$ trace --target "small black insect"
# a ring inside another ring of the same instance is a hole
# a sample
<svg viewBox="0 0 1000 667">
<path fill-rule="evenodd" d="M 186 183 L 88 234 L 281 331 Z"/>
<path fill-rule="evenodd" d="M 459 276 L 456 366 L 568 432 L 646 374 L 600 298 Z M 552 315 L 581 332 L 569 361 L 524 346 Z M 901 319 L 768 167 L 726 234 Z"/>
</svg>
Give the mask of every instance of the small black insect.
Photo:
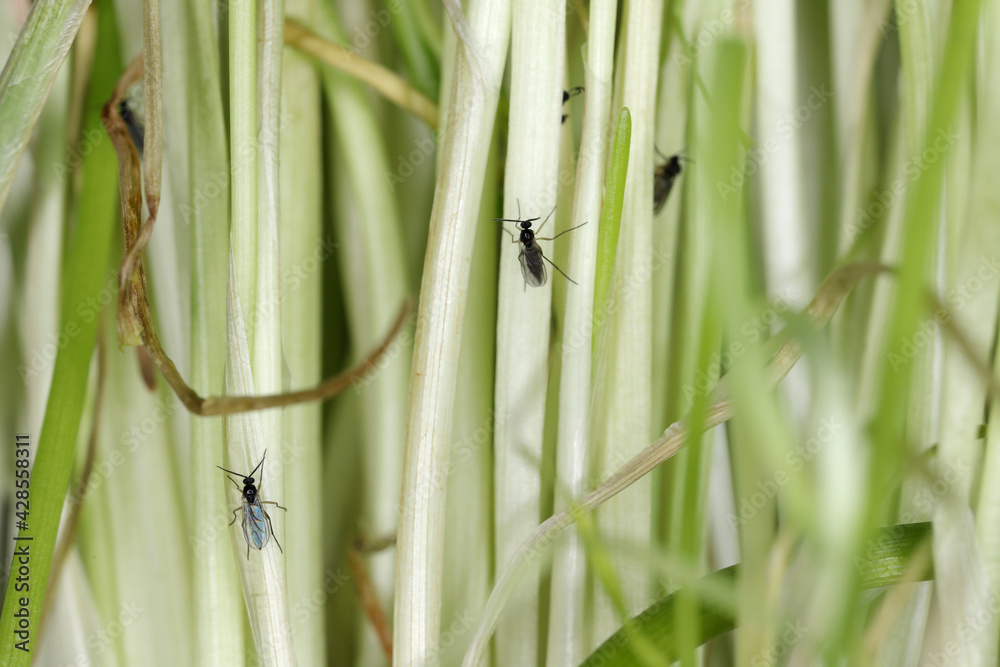
<svg viewBox="0 0 1000 667">
<path fill-rule="evenodd" d="M 504 231 L 511 235 L 512 242 L 520 244 L 518 257 L 526 286 L 540 287 L 546 283 L 547 275 L 543 260 L 551 265 L 572 283 L 578 284 L 549 259 L 545 257 L 537 241 L 542 240 L 550 241 L 587 224 L 586 222 L 564 231 L 553 237 L 539 237 L 535 234 L 540 232 L 554 211 L 555 207 L 536 230 L 531 229 L 532 224 L 538 217 L 527 219 L 513 219 L 493 218 L 500 222 L 506 221 L 515 222 L 519 233 L 518 238 L 504 227 Z M 518 214 L 520 217 L 520 208 L 518 202 Z"/>
<path fill-rule="evenodd" d="M 122 99 L 118 106 L 118 112 L 126 126 L 138 152 L 142 154 L 144 145 L 144 126 L 142 122 L 138 120 L 125 99 Z"/>
<path fill-rule="evenodd" d="M 252 545 L 253 549 L 261 550 L 273 535 L 279 550 L 283 553 L 281 546 L 274 534 L 271 519 L 263 507 L 264 504 L 271 504 L 281 509 L 287 509 L 272 501 L 261 501 L 253 475 L 263 466 L 266 451 L 260 462 L 249 475 L 243 475 L 218 466 L 222 471 L 242 478 L 243 489 L 233 478 L 229 478 L 241 493 L 242 499 L 242 506 L 233 510 L 234 518 L 230 523 L 230 527 L 236 521 L 237 513 L 242 509 L 243 513 L 241 525 L 247 545 L 247 559 L 249 559 L 249 551 Z"/>
<path fill-rule="evenodd" d="M 671 191 L 675 181 L 682 171 L 681 160 L 690 161 L 678 153 L 669 157 L 664 155 L 656 148 L 657 154 L 666 161 L 654 169 L 654 188 L 653 193 L 654 213 L 658 213 L 664 206 Z"/>
<path fill-rule="evenodd" d="M 584 88 L 579 86 L 572 88 L 568 91 L 564 90 L 563 93 L 563 106 L 572 97 L 580 94 L 584 92 Z M 561 123 L 564 123 L 568 117 L 568 115 L 563 113 Z"/>
</svg>

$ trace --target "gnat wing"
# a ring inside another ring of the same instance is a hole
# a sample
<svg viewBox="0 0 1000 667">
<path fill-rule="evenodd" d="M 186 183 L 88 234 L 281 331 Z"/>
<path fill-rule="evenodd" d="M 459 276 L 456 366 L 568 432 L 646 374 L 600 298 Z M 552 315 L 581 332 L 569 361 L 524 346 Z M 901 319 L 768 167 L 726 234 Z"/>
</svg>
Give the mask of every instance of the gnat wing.
<svg viewBox="0 0 1000 667">
<path fill-rule="evenodd" d="M 547 276 L 541 251 L 537 244 L 529 248 L 522 247 L 519 257 L 523 277 L 526 283 L 533 287 L 540 287 L 546 283 Z"/>
<path fill-rule="evenodd" d="M 664 206 L 672 189 L 676 176 L 664 174 L 660 175 L 659 171 L 654 179 L 654 213 L 658 213 Z"/>
<path fill-rule="evenodd" d="M 252 504 L 244 502 L 242 527 L 247 544 L 251 547 L 258 550 L 262 549 L 267 543 L 270 537 L 270 528 L 266 513 L 260 503 L 256 502 Z"/>
</svg>

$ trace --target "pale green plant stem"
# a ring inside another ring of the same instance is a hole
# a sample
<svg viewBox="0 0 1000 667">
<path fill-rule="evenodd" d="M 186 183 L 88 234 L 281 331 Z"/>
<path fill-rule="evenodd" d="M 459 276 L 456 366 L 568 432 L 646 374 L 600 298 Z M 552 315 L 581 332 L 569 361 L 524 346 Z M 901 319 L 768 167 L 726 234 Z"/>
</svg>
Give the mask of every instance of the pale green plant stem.
<svg viewBox="0 0 1000 667">
<path fill-rule="evenodd" d="M 181 199 L 181 222 L 190 235 L 190 386 L 201 395 L 223 394 L 226 359 L 226 285 L 228 273 L 230 206 L 230 167 L 223 112 L 217 38 L 212 28 L 211 6 L 197 0 L 185 0 L 181 11 L 185 21 L 179 38 L 185 40 L 180 47 L 187 55 L 187 171 L 187 196 Z M 222 417 L 191 417 L 191 482 L 193 489 L 192 523 L 193 549 L 194 660 L 205 667 L 224 663 L 238 667 L 244 663 L 244 612 L 228 524 L 231 510 L 239 505 L 217 465 L 224 465 Z"/>
<path fill-rule="evenodd" d="M 683 193 L 688 180 L 682 172 L 663 210 L 654 217 L 652 242 L 666 259 L 665 266 L 656 271 L 653 286 L 653 351 L 652 420 L 657 425 L 668 423 L 684 412 L 683 395 L 674 389 L 671 380 L 675 364 L 672 348 L 676 343 L 675 321 L 672 315 L 678 299 L 676 291 L 679 238 Z M 669 44 L 660 72 L 659 96 L 657 107 L 657 127 L 655 147 L 670 156 L 683 148 L 690 155 L 685 134 L 688 126 L 689 93 L 692 89 L 691 78 L 693 61 L 687 53 L 683 41 L 665 33 L 661 41 Z M 668 466 L 656 475 L 659 490 L 653 511 L 654 535 L 666 533 L 669 515 L 666 511 L 671 491 L 666 481 Z M 670 8 L 679 24 L 673 29 L 683 31 L 690 29 L 680 19 L 680 10 L 675 2 Z M 662 159 L 654 153 L 654 160 L 658 165 Z"/>
<path fill-rule="evenodd" d="M 281 325 L 278 230 L 278 156 L 281 47 L 283 43 L 283 3 L 279 0 L 264 1 L 260 9 L 260 68 L 258 72 L 258 13 L 255 4 L 241 0 L 230 4 L 230 137 L 232 173 L 232 218 L 228 316 L 227 392 L 231 394 L 262 394 L 282 392 Z M 247 546 L 238 527 L 230 528 L 258 659 L 265 665 L 295 665 L 288 605 L 284 556 L 273 542 L 284 538 L 282 510 L 265 504 L 276 534 L 252 559 L 246 557 Z M 270 447 L 271 457 L 256 477 L 261 500 L 283 503 L 285 462 L 290 454 L 281 438 L 281 414 L 276 409 L 228 417 L 227 422 L 228 454 L 225 466 L 240 473 L 253 470 Z M 259 135 L 256 110 L 259 101 L 261 112 Z"/>
<path fill-rule="evenodd" d="M 157 416 L 180 409 L 168 387 L 161 383 L 158 391 L 152 393 L 145 389 L 134 352 L 129 349 L 126 354 L 109 353 L 107 406 L 114 406 L 101 429 L 101 434 L 107 441 L 109 456 L 98 461 L 99 470 L 111 464 L 114 471 L 102 482 L 107 488 L 110 525 L 122 527 L 111 542 L 109 556 L 113 564 L 118 596 L 111 618 L 129 619 L 128 631 L 122 632 L 119 641 L 123 664 L 142 664 L 151 655 L 169 655 L 186 664 L 193 662 L 193 629 L 188 612 L 192 604 L 190 588 L 183 583 L 190 581 L 193 562 L 188 556 L 179 484 L 175 484 L 169 444 L 176 436 L 167 419 L 157 420 Z M 142 426 L 156 423 L 156 427 L 148 436 Z"/>
<path fill-rule="evenodd" d="M 652 177 L 655 109 L 663 4 L 661 0 L 639 0 L 628 5 L 623 19 L 624 35 L 623 63 L 628 63 L 619 81 L 623 105 L 632 115 L 631 148 L 616 263 L 616 272 L 610 297 L 614 302 L 614 314 L 609 317 L 599 342 L 595 366 L 596 411 L 592 434 L 600 449 L 598 468 L 602 477 L 617 468 L 620 461 L 631 457 L 652 434 L 652 273 L 657 258 L 652 243 Z M 652 502 L 652 480 L 645 480 L 627 494 L 614 500 L 600 511 L 597 521 L 603 538 L 612 542 L 645 543 L 650 537 Z M 630 567 L 620 551 L 612 557 L 621 582 L 627 612 L 634 615 L 648 601 L 649 567 Z M 594 639 L 601 641 L 620 625 L 618 613 L 603 591 L 595 596 Z"/>
<path fill-rule="evenodd" d="M 0 210 L 2 210 L 19 164 L 46 99 L 90 4 L 90 0 L 71 0 L 64 2 L 51 2 L 33 3 L 29 14 L 0 76 L 0 145 Z"/>
<path fill-rule="evenodd" d="M 509 35 L 510 3 L 504 0 L 473 0 L 469 6 L 467 23 L 455 31 L 459 34 L 452 88 L 440 156 L 439 176 L 430 226 L 415 340 L 403 468 L 403 478 L 397 546 L 396 585 L 393 631 L 394 665 L 405 667 L 428 664 L 439 656 L 439 642 L 445 506 L 445 467 L 449 459 L 459 355 L 471 256 L 478 218 L 480 198 Z M 453 21 L 465 20 L 456 4 L 447 5 Z"/>
<path fill-rule="evenodd" d="M 493 416 L 495 371 L 497 292 L 500 233 L 491 225 L 480 224 L 476 226 L 469 281 L 469 296 L 462 335 L 450 459 L 454 471 L 448 477 L 443 571 L 447 573 L 442 582 L 442 633 L 450 630 L 455 640 L 452 646 L 442 651 L 441 664 L 447 667 L 459 665 L 472 637 L 464 624 L 470 616 L 475 617 L 484 608 L 491 589 L 494 569 L 493 520 Z M 478 220 L 490 220 L 501 207 L 499 196 L 499 128 L 495 127 L 490 156 L 487 164 Z M 444 54 L 455 54 L 455 35 L 449 24 L 445 24 Z M 450 91 L 453 58 L 443 65 L 442 91 Z M 447 108 L 445 97 L 441 108 Z"/>
<path fill-rule="evenodd" d="M 495 383 L 495 332 L 497 292 L 497 269 L 500 239 L 495 228 L 481 224 L 477 230 L 471 265 L 468 306 L 463 331 L 455 407 L 451 459 L 453 470 L 448 479 L 445 539 L 444 570 L 447 574 L 442 581 L 442 633 L 449 632 L 455 640 L 452 646 L 442 651 L 442 666 L 458 666 L 473 636 L 468 627 L 468 619 L 476 617 L 485 606 L 492 586 L 493 569 L 493 394 Z M 486 177 L 480 219 L 490 219 L 499 208 L 497 144 L 495 140 Z"/>
<path fill-rule="evenodd" d="M 230 276 L 230 291 L 236 287 L 243 310 L 240 317 L 245 322 L 248 344 L 252 345 L 256 318 L 252 315 L 256 303 L 257 277 L 257 234 L 258 187 L 257 164 L 258 157 L 257 136 L 257 29 L 255 3 L 245 0 L 236 0 L 229 5 L 229 96 L 231 221 L 230 239 L 231 249 L 230 270 L 237 272 Z"/>
<path fill-rule="evenodd" d="M 925 311 L 926 290 L 933 282 L 928 279 L 928 267 L 933 265 L 942 202 L 945 148 L 937 160 L 931 161 L 916 175 L 906 193 L 906 221 L 896 295 L 887 343 L 890 348 L 897 346 L 916 332 L 919 321 Z M 926 123 L 918 124 L 916 151 L 906 151 L 909 155 L 929 149 L 942 133 L 954 129 L 958 121 L 958 109 L 968 77 L 977 17 L 980 3 L 973 1 L 953 6 L 949 20 L 943 60 L 932 97 L 915 97 L 911 86 L 904 86 L 903 104 L 910 107 L 904 126 L 915 116 L 919 118 L 920 105 L 926 103 L 929 109 Z M 871 483 L 880 496 L 897 474 L 907 441 L 900 437 L 907 411 L 917 409 L 922 394 L 913 392 L 910 385 L 925 386 L 925 382 L 913 374 L 921 369 L 905 364 L 898 367 L 888 355 L 883 364 L 883 381 L 880 391 L 877 416 L 872 426 L 873 446 L 873 472 Z M 943 613 L 959 613 L 944 629 L 945 637 L 952 637 L 969 607 L 977 604 L 973 594 L 956 604 L 944 603 Z M 868 503 L 865 529 L 870 533 L 884 520 L 885 501 Z M 918 63 L 908 63 L 904 46 L 903 67 L 919 68 Z M 965 655 L 974 660 L 979 647 L 972 647 Z M 922 48 L 931 49 L 930 41 L 925 39 Z M 909 438 L 911 429 L 907 423 L 906 433 Z M 937 555 L 939 544 L 935 537 Z"/>
<path fill-rule="evenodd" d="M 497 326 L 494 477 L 495 481 L 495 558 L 498 568 L 505 567 L 518 547 L 538 523 L 541 513 L 541 460 L 546 400 L 552 283 L 564 277 L 547 264 L 548 281 L 540 287 L 526 286 L 518 260 L 520 244 L 510 241 L 520 233 L 515 223 L 502 222 L 508 232 L 501 239 Z M 560 1 L 514 0 L 511 34 L 511 96 L 503 213 L 505 218 L 537 218 L 532 227 L 544 236 L 556 236 L 555 214 L 540 228 L 557 202 L 561 92 L 565 57 L 565 3 Z M 539 578 L 526 582 L 510 603 L 511 613 L 499 622 L 496 652 L 498 665 L 535 664 L 538 660 Z M 552 259 L 552 244 L 541 240 L 543 251 Z M 573 267 L 560 267 L 573 277 Z"/>
<path fill-rule="evenodd" d="M 556 463 L 557 477 L 555 507 L 558 511 L 567 507 L 567 497 L 579 497 L 585 490 L 591 449 L 590 426 L 591 374 L 595 278 L 599 221 L 601 215 L 604 172 L 609 140 L 615 28 L 617 17 L 617 3 L 611 0 L 595 0 L 590 7 L 590 29 L 585 62 L 585 104 L 571 227 L 588 223 L 571 234 L 569 264 L 579 285 L 567 291 L 563 336 Z M 579 534 L 574 530 L 556 548 L 553 565 L 546 665 L 554 666 L 578 664 L 591 648 L 585 638 L 586 555 Z"/>
<path fill-rule="evenodd" d="M 883 42 L 892 0 L 875 0 L 865 5 L 863 13 L 854 14 L 847 5 L 841 5 L 838 12 L 831 12 L 831 40 L 834 88 L 837 93 L 832 101 L 836 110 L 835 121 L 838 141 L 837 160 L 843 167 L 843 185 L 841 197 L 838 256 L 848 251 L 861 231 L 858 227 L 865 202 L 865 189 L 871 186 L 872 170 L 862 168 L 871 157 L 866 131 L 870 129 L 869 120 L 874 111 L 871 98 L 872 80 L 875 74 L 875 63 L 879 49 Z M 871 404 L 860 400 L 859 405 Z M 861 384 L 862 392 L 867 389 Z"/>
<path fill-rule="evenodd" d="M 321 93 L 319 77 L 312 62 L 301 54 L 285 48 L 282 72 L 280 165 L 281 313 L 284 358 L 289 372 L 289 390 L 313 387 L 321 381 L 322 274 L 332 268 L 329 261 L 336 251 L 331 233 L 322 226 L 323 193 Z M 324 590 L 323 551 L 321 403 L 313 402 L 286 408 L 283 423 L 283 439 L 290 451 L 285 470 L 285 497 L 290 511 L 284 522 L 289 601 L 292 613 L 296 662 L 300 665 L 322 664 L 327 658 L 325 605 L 315 605 L 314 596 Z M 318 6 L 309 0 L 290 0 L 285 7 L 288 13 L 310 22 L 316 20 Z"/>
<path fill-rule="evenodd" d="M 1000 173 L 1000 155 L 987 147 L 1000 144 L 1000 41 L 1000 3 L 989 3 L 984 7 L 979 34 L 982 44 L 977 63 L 977 124 L 976 149 L 973 156 L 972 180 L 969 217 L 972 224 L 977 224 L 980 234 L 996 234 L 997 226 L 988 222 L 1000 216 L 1000 191 L 989 177 L 991 173 Z M 993 396 L 990 405 L 985 454 L 982 466 L 982 478 L 977 507 L 977 533 L 990 583 L 993 588 L 1000 587 L 1000 533 L 995 529 L 1000 523 L 1000 484 L 995 483 L 1000 477 L 1000 404 L 1000 398 Z M 988 633 L 996 644 L 1000 623 L 1000 616 L 991 620 Z M 1000 242 L 990 238 L 982 247 L 999 248 Z M 994 377 L 1000 372 L 1000 367 L 994 367 Z"/>
<path fill-rule="evenodd" d="M 803 300 L 814 288 L 809 272 L 810 260 L 809 246 L 806 237 L 815 231 L 803 218 L 803 203 L 804 183 L 800 160 L 802 131 L 789 123 L 788 118 L 798 119 L 796 112 L 803 108 L 811 111 L 810 118 L 819 110 L 811 104 L 816 94 L 807 88 L 801 91 L 798 86 L 798 53 L 795 3 L 791 0 L 759 0 L 752 3 L 756 49 L 756 87 L 755 94 L 756 146 L 766 151 L 766 159 L 761 160 L 759 175 L 761 190 L 760 226 L 765 257 L 763 263 L 767 290 L 789 290 Z M 825 105 L 830 101 L 816 98 L 817 105 Z"/>
<path fill-rule="evenodd" d="M 873 151 L 864 151 L 866 140 L 874 134 L 874 119 L 877 111 L 866 87 L 857 89 L 852 98 L 856 101 L 847 114 L 851 129 L 849 153 L 845 158 L 845 173 L 858 175 L 846 182 L 842 232 L 846 232 L 846 240 L 854 243 L 862 233 L 871 238 L 875 210 L 868 197 L 860 194 L 865 185 L 876 191 L 876 196 L 893 191 L 897 184 L 914 187 L 903 168 L 907 157 L 907 127 L 899 110 L 885 149 L 888 165 L 882 179 L 873 177 L 871 182 L 862 184 L 861 174 L 867 173 L 864 167 L 876 162 L 877 158 Z M 893 281 L 881 280 L 876 283 L 867 305 L 868 315 L 861 320 L 865 326 L 864 342 L 859 355 L 861 362 L 856 383 L 857 393 L 856 407 L 866 419 L 873 419 L 878 408 L 877 398 L 884 376 L 884 354 L 898 352 L 898 342 L 888 341 L 893 296 L 896 286 Z M 879 659 L 885 664 L 897 663 L 910 653 L 914 628 L 923 629 L 927 623 L 932 591 L 932 584 L 918 584 L 914 588 L 901 619 L 894 627 L 880 649 Z M 901 196 L 884 210 L 881 220 L 881 244 L 876 250 L 881 261 L 888 265 L 899 264 L 905 221 L 905 207 Z M 899 515 L 916 520 L 931 518 L 925 511 L 917 512 L 912 500 L 916 493 L 908 488 L 910 484 L 923 485 L 923 479 L 915 476 L 903 484 Z M 866 80 L 874 75 L 876 48 L 881 42 L 882 33 L 869 27 L 874 42 L 871 49 L 860 50 L 857 65 Z M 845 335 L 849 335 L 850 324 L 845 324 Z"/>
<path fill-rule="evenodd" d="M 335 171 L 336 192 L 343 193 L 335 207 L 337 236 L 343 249 L 339 252 L 349 325 L 356 358 L 376 346 L 393 323 L 407 292 L 405 262 L 400 221 L 386 175 L 391 173 L 376 110 L 365 88 L 357 81 L 326 68 L 322 75 L 338 146 L 350 168 Z M 402 466 L 402 446 L 405 433 L 408 382 L 412 337 L 408 326 L 386 358 L 386 362 L 366 375 L 355 388 L 361 395 L 363 418 L 362 466 L 364 497 L 358 526 L 366 540 L 394 533 L 398 525 L 399 483 Z M 391 614 L 394 571 L 394 552 L 390 548 L 367 557 L 368 574 L 382 609 Z M 381 664 L 385 659 L 368 620 L 361 622 L 364 633 L 358 664 Z M 325 29 L 342 40 L 341 29 L 332 11 L 321 14 Z"/>
</svg>

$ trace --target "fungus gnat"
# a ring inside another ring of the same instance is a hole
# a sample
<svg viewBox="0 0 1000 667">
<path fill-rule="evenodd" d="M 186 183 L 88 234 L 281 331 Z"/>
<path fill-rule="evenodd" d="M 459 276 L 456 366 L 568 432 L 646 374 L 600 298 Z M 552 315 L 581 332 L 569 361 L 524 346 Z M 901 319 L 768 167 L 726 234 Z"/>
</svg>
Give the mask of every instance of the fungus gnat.
<svg viewBox="0 0 1000 667">
<path fill-rule="evenodd" d="M 583 87 L 578 86 L 566 91 L 565 89 L 563 92 L 563 106 L 572 97 L 580 94 L 585 91 Z M 568 117 L 567 113 L 562 115 L 561 123 L 564 123 Z"/>
<path fill-rule="evenodd" d="M 129 132 L 138 152 L 142 154 L 144 146 L 144 126 L 141 121 L 137 118 L 129 106 L 126 100 L 122 99 L 118 106 L 118 111 Z"/>
<path fill-rule="evenodd" d="M 538 217 L 526 219 L 512 219 L 494 218 L 495 221 L 503 222 L 507 221 L 516 223 L 516 228 L 520 231 L 517 238 L 509 230 L 503 227 L 504 231 L 511 235 L 512 243 L 519 243 L 519 253 L 518 257 L 526 286 L 540 287 L 546 283 L 547 275 L 543 260 L 551 265 L 572 283 L 578 284 L 544 255 L 537 241 L 542 240 L 551 241 L 586 224 L 586 222 L 564 231 L 553 237 L 539 237 L 535 234 L 540 232 L 554 211 L 555 206 L 536 231 L 531 229 L 532 223 L 538 220 Z M 520 217 L 520 208 L 518 203 L 518 214 Z"/>
<path fill-rule="evenodd" d="M 247 559 L 249 559 L 249 551 L 251 547 L 260 551 L 273 535 L 279 550 L 283 553 L 280 543 L 274 535 L 271 519 L 263 507 L 264 504 L 271 504 L 281 509 L 287 509 L 272 501 L 264 501 L 260 500 L 253 475 L 262 467 L 266 455 L 266 451 L 258 466 L 248 475 L 243 475 L 218 466 L 221 471 L 243 478 L 242 482 L 243 486 L 241 490 L 239 484 L 230 477 L 228 477 L 240 491 L 242 499 L 242 506 L 233 510 L 234 518 L 230 523 L 230 527 L 236 520 L 237 514 L 242 508 L 243 514 L 241 523 L 245 539 L 247 543 Z M 261 486 L 262 484 L 262 470 L 261 472 Z"/>
<path fill-rule="evenodd" d="M 682 173 L 681 160 L 690 161 L 678 153 L 669 157 L 664 155 L 656 148 L 657 154 L 666 161 L 655 168 L 654 173 L 654 188 L 653 192 L 654 214 L 659 212 L 665 204 L 674 184 L 675 179 Z"/>
</svg>

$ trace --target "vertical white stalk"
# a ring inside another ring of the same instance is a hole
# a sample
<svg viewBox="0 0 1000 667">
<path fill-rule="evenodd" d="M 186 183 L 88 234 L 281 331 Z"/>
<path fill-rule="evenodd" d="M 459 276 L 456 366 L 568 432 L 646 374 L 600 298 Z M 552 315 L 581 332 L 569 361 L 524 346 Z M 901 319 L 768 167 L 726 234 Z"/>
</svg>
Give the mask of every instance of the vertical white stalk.
<svg viewBox="0 0 1000 667">
<path fill-rule="evenodd" d="M 499 570 L 505 569 L 514 553 L 541 520 L 541 472 L 551 314 L 552 282 L 565 279 L 550 265 L 544 266 L 550 278 L 542 287 L 527 287 L 518 261 L 519 247 L 506 233 L 501 242 L 497 329 L 495 404 L 495 561 Z M 556 216 L 551 214 L 556 204 L 562 91 L 565 55 L 565 3 L 558 0 L 514 0 L 511 36 L 511 73 L 510 118 L 506 164 L 504 218 L 537 218 L 533 229 L 542 236 L 556 235 Z M 532 665 L 538 661 L 539 576 L 535 573 L 527 577 L 511 598 L 497 628 L 496 654 L 499 665 Z M 548 257 L 554 256 L 551 242 L 539 242 Z M 500 223 L 517 238 L 517 225 Z"/>
<path fill-rule="evenodd" d="M 595 0 L 590 6 L 590 29 L 587 47 L 584 116 L 571 227 L 587 223 L 570 237 L 569 270 L 579 285 L 567 290 L 562 354 L 556 463 L 557 477 L 555 511 L 565 509 L 568 500 L 581 497 L 585 491 L 591 445 L 590 420 L 593 303 L 597 240 L 610 129 L 613 63 L 617 4 L 614 0 Z M 585 632 L 586 557 L 578 532 L 572 527 L 563 541 L 556 545 L 553 562 L 547 655 L 547 664 L 553 667 L 580 664 L 590 647 Z"/>
<path fill-rule="evenodd" d="M 601 478 L 608 476 L 653 438 L 651 419 L 652 309 L 652 182 L 656 92 L 663 4 L 662 0 L 639 0 L 628 5 L 625 18 L 624 59 L 628 66 L 622 69 L 622 105 L 629 108 L 633 119 L 628 172 L 611 297 L 615 302 L 599 346 L 595 382 L 598 396 L 593 435 L 602 448 L 598 467 Z M 612 544 L 643 544 L 649 541 L 651 530 L 652 483 L 648 477 L 602 507 L 597 515 L 602 537 Z M 634 555 L 617 553 L 613 559 L 629 615 L 637 613 L 648 603 L 650 575 L 648 567 L 635 566 Z M 601 641 L 622 625 L 620 617 L 602 588 L 595 597 L 594 640 Z"/>
<path fill-rule="evenodd" d="M 439 176 L 431 220 L 412 364 L 397 551 L 393 649 L 397 667 L 432 665 L 438 661 L 446 485 L 456 381 L 469 270 L 476 225 L 485 223 L 477 217 L 509 35 L 510 3 L 506 0 L 471 0 L 467 23 L 457 2 L 445 3 L 459 36 L 452 92 L 441 150 Z"/>
<path fill-rule="evenodd" d="M 802 299 L 814 291 L 809 275 L 810 259 L 807 254 L 809 229 L 803 222 L 801 197 L 803 184 L 800 162 L 801 148 L 800 133 L 787 120 L 795 117 L 799 107 L 808 108 L 814 115 L 826 100 L 810 91 L 799 92 L 797 84 L 795 7 L 793 0 L 759 0 L 753 3 L 756 53 L 756 144 L 766 151 L 766 159 L 760 160 L 762 246 L 765 250 L 766 285 L 769 290 L 788 290 Z"/>
<path fill-rule="evenodd" d="M 227 388 L 230 394 L 274 394 L 282 391 L 282 377 L 278 221 L 278 180 L 277 157 L 281 51 L 283 40 L 283 5 L 280 0 L 265 0 L 260 7 L 260 127 L 257 122 L 258 86 L 258 18 L 255 3 L 239 0 L 230 4 L 230 44 L 232 207 Z M 284 537 L 282 511 L 265 504 L 276 534 L 263 549 L 247 558 L 243 536 L 237 527 L 230 529 L 242 579 L 245 599 L 259 659 L 266 665 L 294 665 L 283 556 L 274 540 Z M 283 503 L 283 462 L 287 454 L 281 444 L 281 410 L 268 410 L 227 417 L 228 452 L 227 467 L 238 472 L 252 471 L 269 447 L 272 455 L 255 477 L 261 500 Z"/>
<path fill-rule="evenodd" d="M 228 272 L 230 203 L 229 182 L 230 166 L 225 133 L 217 38 L 212 28 L 211 8 L 199 0 L 185 0 L 177 18 L 163 23 L 167 51 L 185 53 L 186 91 L 183 123 L 174 117 L 175 128 L 185 128 L 188 164 L 183 167 L 171 158 L 171 143 L 167 145 L 168 171 L 187 191 L 177 197 L 184 230 L 189 234 L 190 282 L 190 384 L 201 395 L 223 394 L 226 353 L 226 279 Z M 194 650 L 195 665 L 209 666 L 225 662 L 236 667 L 243 665 L 244 630 L 243 607 L 229 532 L 225 529 L 225 512 L 238 504 L 216 465 L 223 464 L 223 417 L 191 417 L 190 449 L 192 505 L 193 604 Z M 166 117 L 167 132 L 171 132 L 171 117 Z"/>
<path fill-rule="evenodd" d="M 322 230 L 322 209 L 323 197 L 320 87 L 315 65 L 300 54 L 286 48 L 283 57 L 281 108 L 280 179 L 281 297 L 282 344 L 289 375 L 289 390 L 311 387 L 321 381 L 321 293 L 324 271 L 330 269 L 328 260 L 334 251 L 332 233 Z M 282 425 L 283 441 L 289 449 L 285 471 L 285 497 L 288 510 L 285 539 L 289 602 L 292 612 L 296 662 L 300 665 L 322 664 L 326 659 L 325 605 L 315 605 L 314 596 L 324 589 L 322 499 L 321 403 L 315 402 L 286 408 Z M 290 0 L 287 4 L 288 15 L 307 22 L 315 21 L 315 3 L 304 0 Z"/>
</svg>

